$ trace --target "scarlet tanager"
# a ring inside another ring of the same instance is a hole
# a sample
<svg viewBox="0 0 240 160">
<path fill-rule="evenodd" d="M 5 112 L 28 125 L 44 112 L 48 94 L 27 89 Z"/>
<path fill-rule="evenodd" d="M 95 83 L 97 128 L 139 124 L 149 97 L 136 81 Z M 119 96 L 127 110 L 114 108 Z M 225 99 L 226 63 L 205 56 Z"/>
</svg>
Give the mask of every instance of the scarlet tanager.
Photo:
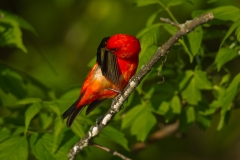
<svg viewBox="0 0 240 160">
<path fill-rule="evenodd" d="M 133 36 L 125 34 L 115 34 L 114 36 L 108 37 L 103 38 L 97 50 L 97 61 L 95 65 L 94 65 L 82 86 L 79 97 L 75 103 L 68 109 L 62 114 L 63 119 L 68 117 L 67 122 L 67 126 L 70 127 L 77 116 L 84 108 L 84 107 L 88 105 L 86 112 L 87 115 L 98 105 L 103 101 L 108 98 L 113 98 L 117 96 L 126 86 L 131 77 L 135 74 L 138 64 L 138 57 L 140 50 L 140 44 L 137 38 Z"/>
</svg>

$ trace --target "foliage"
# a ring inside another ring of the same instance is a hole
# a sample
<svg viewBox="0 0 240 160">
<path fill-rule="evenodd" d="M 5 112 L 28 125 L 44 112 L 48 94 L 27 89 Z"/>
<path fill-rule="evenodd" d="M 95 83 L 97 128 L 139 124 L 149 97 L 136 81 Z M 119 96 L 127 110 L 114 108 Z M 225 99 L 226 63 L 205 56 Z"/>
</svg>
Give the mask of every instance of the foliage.
<svg viewBox="0 0 240 160">
<path fill-rule="evenodd" d="M 144 79 L 138 87 L 134 95 L 130 97 L 128 102 L 123 110 L 115 119 L 102 133 L 95 141 L 109 141 L 109 144 L 114 145 L 119 144 L 121 148 L 129 151 L 130 146 L 129 142 L 134 143 L 137 141 L 147 141 L 148 137 L 157 130 L 157 123 L 163 123 L 168 124 L 180 120 L 180 132 L 187 132 L 192 125 L 196 124 L 201 128 L 205 130 L 209 128 L 212 124 L 212 117 L 216 114 L 220 116 L 216 130 L 219 131 L 226 125 L 230 117 L 230 113 L 239 107 L 239 96 L 240 78 L 239 67 L 232 68 L 230 64 L 238 66 L 240 43 L 240 16 L 239 8 L 232 6 L 221 6 L 213 8 L 209 8 L 205 10 L 200 9 L 187 14 L 192 15 L 192 18 L 207 12 L 213 12 L 215 19 L 211 22 L 203 26 L 197 28 L 179 41 L 170 51 L 165 62 L 161 62 L 156 66 L 152 70 Z M 1 95 L 14 97 L 17 101 L 15 104 L 8 103 L 4 97 L 0 97 L 0 159 L 27 159 L 31 157 L 38 159 L 66 159 L 70 147 L 77 141 L 79 137 L 83 137 L 96 118 L 105 112 L 96 109 L 93 114 L 86 116 L 82 114 L 78 117 L 71 128 L 66 128 L 65 123 L 61 118 L 61 113 L 74 102 L 78 94 L 79 87 L 70 89 L 59 96 L 57 92 L 46 86 L 28 74 L 2 63 L 0 65 L 0 81 Z M 139 66 L 139 70 L 154 53 L 163 41 L 160 39 L 164 31 L 169 37 L 176 32 L 177 28 L 165 23 L 157 21 L 161 13 L 166 12 L 174 22 L 178 22 L 175 14 L 169 10 L 172 7 L 184 5 L 193 5 L 195 1 L 175 0 L 151 0 L 147 1 L 143 0 L 135 0 L 135 6 L 142 7 L 157 6 L 157 10 L 150 15 L 146 21 L 146 25 L 137 35 L 141 43 L 141 49 Z M 27 48 L 23 43 L 21 29 L 29 31 L 36 35 L 36 32 L 29 23 L 15 15 L 0 9 L 0 47 L 15 47 L 22 50 L 23 52 L 27 52 Z M 32 88 L 41 92 L 40 96 L 34 97 L 28 94 Z M 89 157 L 92 156 L 89 150 L 77 158 Z M 164 77 L 165 82 L 160 84 L 156 84 L 160 81 L 159 74 Z M 132 135 L 136 138 L 130 141 Z M 219 42 L 213 44 L 212 41 Z"/>
</svg>

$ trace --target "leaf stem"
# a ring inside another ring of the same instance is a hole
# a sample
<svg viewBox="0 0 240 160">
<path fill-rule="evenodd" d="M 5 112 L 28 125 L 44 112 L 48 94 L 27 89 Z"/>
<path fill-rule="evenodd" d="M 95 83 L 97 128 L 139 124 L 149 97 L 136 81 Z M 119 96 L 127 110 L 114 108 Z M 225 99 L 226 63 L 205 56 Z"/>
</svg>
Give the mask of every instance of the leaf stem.
<svg viewBox="0 0 240 160">
<path fill-rule="evenodd" d="M 166 7 L 163 3 L 159 1 L 159 5 L 164 8 L 172 19 L 175 23 L 178 23 L 177 19 L 176 19 L 168 7 Z"/>
</svg>

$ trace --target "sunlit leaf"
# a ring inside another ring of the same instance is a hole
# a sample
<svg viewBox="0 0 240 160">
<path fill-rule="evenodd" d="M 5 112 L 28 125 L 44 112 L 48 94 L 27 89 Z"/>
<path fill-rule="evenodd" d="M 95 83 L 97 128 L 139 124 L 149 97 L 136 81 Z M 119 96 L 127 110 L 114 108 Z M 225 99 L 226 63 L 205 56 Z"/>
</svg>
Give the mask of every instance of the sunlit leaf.
<svg viewBox="0 0 240 160">
<path fill-rule="evenodd" d="M 196 28 L 190 33 L 185 37 L 184 36 L 184 41 L 186 45 L 188 48 L 188 49 L 191 53 L 191 55 L 195 56 L 199 51 L 202 41 L 203 35 L 203 31 L 201 26 L 200 26 Z"/>
<path fill-rule="evenodd" d="M 142 111 L 141 105 L 139 105 L 132 108 L 132 109 L 128 111 L 124 117 L 121 127 L 123 128 L 127 128 L 127 127 L 131 126 L 131 125 L 135 119 L 136 119 L 139 114 L 140 116 L 140 112 Z"/>
<path fill-rule="evenodd" d="M 160 24 L 155 24 L 149 27 L 144 29 L 145 30 L 140 31 L 138 35 L 136 36 L 139 37 L 140 42 L 141 46 L 141 50 L 139 58 L 142 59 L 140 58 L 146 54 L 146 50 L 149 46 L 156 45 L 158 41 L 159 37 L 159 28 Z"/>
<path fill-rule="evenodd" d="M 37 159 L 47 159 L 56 160 L 63 159 L 67 159 L 67 155 L 69 151 L 69 149 L 73 144 L 75 140 L 76 143 L 77 139 L 69 136 L 68 141 L 61 146 L 60 145 L 57 151 L 53 152 L 53 135 L 47 133 L 45 134 L 32 134 L 30 138 L 30 145 L 32 153 Z"/>
<path fill-rule="evenodd" d="M 181 90 L 185 88 L 193 76 L 194 74 L 195 73 L 191 70 L 186 70 L 184 74 L 184 78 L 182 80 L 179 85 L 179 89 Z"/>
<path fill-rule="evenodd" d="M 30 24 L 22 18 L 9 12 L 4 11 L 0 9 L 0 14 L 1 12 L 4 16 L 2 20 L 3 22 L 5 21 L 12 20 L 16 21 L 19 25 L 20 27 L 33 33 L 36 34 L 36 31 L 31 24 Z"/>
<path fill-rule="evenodd" d="M 35 103 L 43 101 L 39 98 L 25 98 L 23 99 L 22 99 L 15 103 L 17 104 L 14 105 L 25 105 Z"/>
<path fill-rule="evenodd" d="M 58 103 L 54 101 L 48 101 L 50 102 L 45 102 L 43 103 L 45 107 L 50 109 L 51 110 L 55 113 L 56 113 L 57 116 L 61 118 L 61 114 Z"/>
<path fill-rule="evenodd" d="M 238 18 L 231 26 L 228 30 L 221 43 L 220 46 L 220 48 L 225 41 L 232 33 L 239 25 L 240 27 L 240 18 Z"/>
<path fill-rule="evenodd" d="M 141 58 L 139 60 L 139 64 L 138 67 L 139 65 L 138 69 L 140 70 L 142 66 L 146 64 L 154 54 L 157 50 L 159 48 L 155 45 L 152 45 L 150 46 L 146 49 L 144 53 L 142 53 Z"/>
<path fill-rule="evenodd" d="M 212 12 L 213 14 L 215 19 L 217 19 L 225 21 L 231 21 L 235 22 L 236 20 L 240 18 L 239 12 L 239 8 L 232 6 L 222 6 L 220 7 L 207 10 L 197 10 L 192 13 L 192 16 L 193 18 L 201 15 L 205 13 Z"/>
<path fill-rule="evenodd" d="M 163 101 L 159 107 L 157 111 L 157 113 L 161 115 L 165 115 L 168 111 L 170 107 L 170 106 L 169 102 Z"/>
<path fill-rule="evenodd" d="M 6 140 L 1 143 L 0 144 L 0 159 L 5 160 L 19 160 L 19 159 L 23 160 L 27 160 L 28 158 L 28 143 L 26 137 L 11 137 L 11 138 Z"/>
<path fill-rule="evenodd" d="M 240 87 L 240 73 L 236 75 L 230 84 L 225 93 L 225 95 L 223 99 L 222 100 L 222 104 L 223 108 L 227 108 L 232 102 L 234 98 L 236 95 L 236 94 Z"/>
<path fill-rule="evenodd" d="M 202 98 L 201 93 L 197 85 L 196 86 L 196 81 L 193 77 L 187 86 L 182 92 L 182 96 L 184 100 L 185 98 L 189 104 L 196 105 L 201 99 Z"/>
<path fill-rule="evenodd" d="M 194 78 L 196 83 L 196 86 L 200 89 L 211 89 L 211 84 L 207 77 L 206 72 L 204 72 L 200 70 L 196 70 L 194 74 Z"/>
<path fill-rule="evenodd" d="M 215 62 L 217 65 L 218 72 L 222 67 L 223 65 L 233 59 L 238 56 L 238 54 L 236 50 L 228 48 L 221 48 L 218 52 L 216 58 L 215 57 Z"/>
<path fill-rule="evenodd" d="M 156 123 L 157 122 L 152 112 L 153 110 L 151 104 L 147 104 L 143 105 L 144 104 L 136 106 L 128 112 L 127 113 L 123 120 L 122 127 L 122 128 L 131 127 L 131 133 L 132 135 L 136 135 L 137 139 L 141 141 L 144 141 L 152 128 Z"/>
<path fill-rule="evenodd" d="M 53 139 L 53 144 L 52 151 L 55 152 L 57 148 L 58 145 L 57 144 L 59 141 L 59 137 L 64 127 L 66 126 L 62 119 L 58 118 L 57 118 L 54 123 Z"/>
<path fill-rule="evenodd" d="M 25 135 L 27 131 L 31 121 L 34 117 L 35 115 L 39 113 L 42 107 L 43 106 L 39 103 L 35 103 L 33 104 L 27 108 L 27 109 L 25 113 Z"/>
<path fill-rule="evenodd" d="M 153 13 L 148 19 L 146 25 L 147 28 L 153 25 L 154 21 L 158 15 L 162 10 L 163 9 L 159 9 L 159 10 Z"/>
<path fill-rule="evenodd" d="M 39 118 L 41 126 L 41 128 L 45 130 L 52 124 L 53 120 L 53 119 L 52 115 L 45 113 L 41 113 L 40 115 L 39 113 Z"/>
<path fill-rule="evenodd" d="M 125 149 L 129 151 L 128 142 L 123 132 L 120 131 L 110 126 L 107 127 L 103 130 L 102 130 L 101 134 L 105 136 L 108 139 L 120 145 L 125 148 Z"/>
<path fill-rule="evenodd" d="M 193 123 L 195 120 L 195 111 L 193 107 L 194 106 L 191 106 L 186 108 L 186 113 L 187 123 Z"/>
<path fill-rule="evenodd" d="M 178 30 L 177 27 L 175 27 L 169 24 L 163 24 L 163 27 L 169 34 L 174 35 L 177 31 Z"/>
<path fill-rule="evenodd" d="M 7 46 L 12 47 L 16 47 L 22 50 L 22 51 L 26 53 L 27 51 L 27 50 L 23 44 L 22 39 L 22 33 L 20 28 L 17 22 L 13 20 L 9 19 L 11 20 L 6 21 L 3 19 L 0 24 L 0 47 L 4 47 Z"/>
<path fill-rule="evenodd" d="M 221 82 L 218 84 L 222 85 L 228 82 L 229 82 L 230 78 L 230 74 L 227 74 L 223 76 Z"/>
<path fill-rule="evenodd" d="M 171 101 L 171 105 L 172 111 L 173 113 L 177 114 L 181 113 L 181 103 L 179 98 L 176 94 L 172 99 Z"/>
</svg>

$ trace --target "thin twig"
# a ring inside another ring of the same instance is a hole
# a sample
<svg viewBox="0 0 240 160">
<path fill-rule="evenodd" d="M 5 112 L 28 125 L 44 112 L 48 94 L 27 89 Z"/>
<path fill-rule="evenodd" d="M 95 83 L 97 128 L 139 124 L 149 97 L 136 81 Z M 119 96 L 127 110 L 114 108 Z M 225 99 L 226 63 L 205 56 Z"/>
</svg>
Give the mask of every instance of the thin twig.
<svg viewBox="0 0 240 160">
<path fill-rule="evenodd" d="M 160 47 L 158 49 L 153 56 L 145 65 L 141 67 L 141 69 L 136 75 L 132 77 L 124 91 L 116 97 L 111 106 L 111 107 L 99 122 L 98 122 L 90 128 L 88 132 L 80 141 L 75 144 L 69 152 L 68 156 L 69 160 L 73 160 L 76 156 L 84 147 L 88 146 L 92 139 L 100 133 L 103 128 L 107 125 L 120 110 L 123 104 L 145 76 L 150 72 L 153 67 L 160 59 L 162 57 L 166 55 L 171 47 L 183 36 L 187 34 L 192 31 L 192 30 L 198 26 L 203 24 L 213 19 L 214 17 L 212 13 L 208 13 L 187 22 L 179 25 L 179 30 L 164 44 Z"/>
<path fill-rule="evenodd" d="M 123 159 L 124 160 L 131 160 L 131 159 L 123 155 L 118 152 L 105 147 L 95 143 L 91 142 L 90 141 L 89 145 L 96 147 L 110 153 L 111 154 L 115 156 L 117 156 Z"/>
<path fill-rule="evenodd" d="M 166 23 L 168 23 L 172 25 L 173 26 L 177 27 L 179 30 L 180 26 L 179 24 L 174 22 L 167 18 L 160 17 L 160 20 Z"/>
</svg>

